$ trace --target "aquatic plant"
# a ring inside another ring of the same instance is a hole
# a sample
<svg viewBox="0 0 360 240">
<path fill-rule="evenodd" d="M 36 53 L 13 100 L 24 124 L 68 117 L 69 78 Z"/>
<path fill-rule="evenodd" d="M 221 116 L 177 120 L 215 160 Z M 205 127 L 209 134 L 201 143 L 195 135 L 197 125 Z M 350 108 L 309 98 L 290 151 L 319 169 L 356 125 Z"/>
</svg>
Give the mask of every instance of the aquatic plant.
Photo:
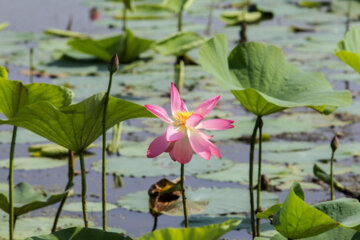
<svg viewBox="0 0 360 240">
<path fill-rule="evenodd" d="M 184 184 L 184 165 L 190 162 L 194 151 L 201 157 L 209 161 L 212 155 L 221 158 L 220 152 L 214 144 L 209 141 L 212 137 L 207 135 L 199 129 L 212 130 L 224 130 L 233 128 L 233 120 L 221 119 L 215 119 L 202 122 L 205 116 L 210 113 L 217 103 L 221 95 L 219 95 L 204 102 L 192 112 L 190 112 L 184 102 L 180 97 L 180 95 L 174 84 L 171 82 L 171 110 L 173 119 L 170 118 L 164 108 L 152 105 L 144 105 L 148 110 L 163 121 L 169 124 L 167 128 L 166 133 L 156 138 L 150 145 L 147 153 L 147 157 L 152 158 L 159 156 L 162 152 L 168 152 L 172 160 L 181 163 L 181 171 L 180 175 L 181 179 L 181 188 L 183 203 L 185 223 L 185 227 L 188 227 L 188 222 L 185 191 Z"/>
<path fill-rule="evenodd" d="M 352 98 L 350 92 L 346 91 L 334 91 L 331 85 L 326 79 L 323 74 L 315 72 L 311 73 L 304 72 L 291 64 L 287 61 L 281 49 L 275 46 L 254 42 L 245 43 L 237 45 L 231 52 L 227 59 L 228 41 L 224 35 L 215 35 L 215 37 L 207 41 L 201 48 L 199 52 L 199 59 L 200 63 L 206 71 L 212 74 L 219 85 L 226 89 L 230 90 L 238 101 L 249 111 L 257 117 L 251 138 L 250 153 L 249 178 L 249 187 L 251 202 L 251 215 L 252 231 L 253 237 L 260 234 L 259 223 L 255 233 L 255 212 L 253 192 L 253 171 L 254 153 L 256 140 L 257 130 L 262 129 L 263 123 L 262 117 L 268 115 L 290 108 L 299 107 L 309 107 L 321 113 L 329 114 L 335 110 L 340 106 L 350 106 Z M 261 181 L 261 147 L 262 137 L 260 134 L 259 139 L 259 146 L 257 204 L 257 212 L 261 211 L 260 201 Z"/>
</svg>

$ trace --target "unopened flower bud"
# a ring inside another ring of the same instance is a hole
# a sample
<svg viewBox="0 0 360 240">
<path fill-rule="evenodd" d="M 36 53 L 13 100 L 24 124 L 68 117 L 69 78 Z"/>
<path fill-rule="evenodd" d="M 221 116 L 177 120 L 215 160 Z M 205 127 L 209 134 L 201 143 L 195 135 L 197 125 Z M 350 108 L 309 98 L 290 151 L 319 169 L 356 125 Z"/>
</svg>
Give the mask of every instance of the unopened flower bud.
<svg viewBox="0 0 360 240">
<path fill-rule="evenodd" d="M 114 73 L 118 70 L 119 66 L 119 60 L 117 54 L 115 54 L 111 59 L 109 65 L 108 64 L 108 69 L 110 73 Z"/>
<path fill-rule="evenodd" d="M 338 137 L 336 136 L 334 136 L 331 142 L 331 148 L 333 152 L 334 150 L 334 153 L 337 149 L 339 144 L 338 139 Z"/>
</svg>

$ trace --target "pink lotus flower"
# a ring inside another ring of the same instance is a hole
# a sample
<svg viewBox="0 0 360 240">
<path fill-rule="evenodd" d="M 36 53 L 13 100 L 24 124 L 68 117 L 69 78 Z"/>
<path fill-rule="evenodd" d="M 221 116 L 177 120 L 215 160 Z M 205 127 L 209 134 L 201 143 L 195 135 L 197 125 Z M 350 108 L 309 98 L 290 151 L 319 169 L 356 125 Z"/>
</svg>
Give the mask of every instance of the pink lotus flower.
<svg viewBox="0 0 360 240">
<path fill-rule="evenodd" d="M 207 114 L 209 114 L 218 102 L 220 95 L 212 98 L 204 102 L 193 111 L 189 112 L 184 102 L 180 97 L 179 93 L 173 83 L 171 85 L 171 104 L 172 118 L 170 118 L 164 108 L 152 105 L 144 105 L 148 110 L 162 120 L 169 124 L 165 133 L 154 140 L 150 145 L 147 152 L 147 158 L 153 158 L 158 156 L 164 152 L 168 152 L 172 160 L 185 164 L 191 161 L 192 157 L 194 151 L 201 157 L 207 160 L 213 155 L 219 158 L 221 158 L 218 148 L 209 140 L 213 137 L 207 135 L 199 129 L 212 130 L 223 130 L 235 127 L 231 124 L 235 121 L 223 119 L 214 119 L 201 122 Z"/>
</svg>

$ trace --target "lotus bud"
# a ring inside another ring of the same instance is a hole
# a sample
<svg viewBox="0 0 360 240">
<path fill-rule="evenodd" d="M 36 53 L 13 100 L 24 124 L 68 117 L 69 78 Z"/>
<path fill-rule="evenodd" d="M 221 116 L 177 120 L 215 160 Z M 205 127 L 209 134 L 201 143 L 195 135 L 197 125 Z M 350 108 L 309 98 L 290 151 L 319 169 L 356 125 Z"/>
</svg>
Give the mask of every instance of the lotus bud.
<svg viewBox="0 0 360 240">
<path fill-rule="evenodd" d="M 334 153 L 337 149 L 339 144 L 338 139 L 339 138 L 335 135 L 332 140 L 331 143 L 331 148 Z"/>
<path fill-rule="evenodd" d="M 115 54 L 111 59 L 109 64 L 108 67 L 109 72 L 113 74 L 114 73 L 118 70 L 119 66 L 119 60 L 117 54 Z"/>
</svg>

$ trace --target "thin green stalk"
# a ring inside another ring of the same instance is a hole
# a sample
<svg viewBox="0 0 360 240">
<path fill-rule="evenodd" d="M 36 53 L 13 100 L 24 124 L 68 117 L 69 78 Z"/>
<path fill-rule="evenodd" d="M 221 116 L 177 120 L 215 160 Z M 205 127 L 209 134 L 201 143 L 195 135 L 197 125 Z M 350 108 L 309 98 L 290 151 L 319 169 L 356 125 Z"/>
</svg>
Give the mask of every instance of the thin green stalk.
<svg viewBox="0 0 360 240">
<path fill-rule="evenodd" d="M 82 149 L 79 154 L 80 158 L 81 174 L 82 192 L 82 205 L 84 224 L 85 228 L 89 227 L 88 226 L 88 218 L 87 209 L 86 194 L 87 190 L 86 181 L 86 173 L 84 159 L 84 153 Z"/>
<path fill-rule="evenodd" d="M 185 68 L 184 59 L 183 61 L 182 57 L 178 57 L 176 61 L 175 68 L 175 85 L 181 95 L 183 87 L 185 76 Z"/>
<path fill-rule="evenodd" d="M 351 10 L 352 0 L 348 0 L 348 5 L 347 16 L 346 25 L 345 34 L 347 33 L 350 27 L 351 19 Z"/>
<path fill-rule="evenodd" d="M 333 167 L 334 159 L 335 151 L 332 151 L 331 159 L 330 170 L 330 174 L 331 180 L 330 178 L 331 184 L 330 192 L 331 198 L 331 200 L 334 200 L 334 178 Z"/>
<path fill-rule="evenodd" d="M 213 16 L 214 4 L 214 0 L 211 0 L 210 9 L 209 13 L 208 18 L 207 26 L 205 32 L 206 35 L 210 35 L 211 33 L 212 24 Z"/>
<path fill-rule="evenodd" d="M 103 230 L 106 231 L 107 227 L 107 222 L 106 201 L 106 113 L 109 100 L 109 97 L 112 83 L 113 75 L 114 72 L 110 72 L 109 78 L 109 82 L 107 91 L 105 95 L 104 106 L 103 114 L 102 129 L 103 138 L 102 143 L 102 214 L 103 226 Z"/>
<path fill-rule="evenodd" d="M 187 210 L 186 197 L 184 183 L 184 164 L 181 164 L 181 190 L 182 196 L 183 210 L 184 214 L 185 228 L 188 228 L 189 226 L 189 224 Z"/>
<path fill-rule="evenodd" d="M 74 167 L 75 169 L 74 163 L 75 165 L 74 156 L 74 152 L 70 150 L 68 150 L 68 182 L 65 188 L 65 191 L 69 191 L 73 184 L 74 172 L 75 172 Z M 66 202 L 69 192 L 63 197 L 56 214 L 55 217 L 52 229 L 51 231 L 54 232 L 56 231 L 58 221 L 60 217 L 63 207 Z"/>
<path fill-rule="evenodd" d="M 253 172 L 254 158 L 254 154 L 255 148 L 256 138 L 258 127 L 258 120 L 257 120 L 255 125 L 251 139 L 250 148 L 249 176 L 249 184 L 250 204 L 250 211 L 251 225 L 252 235 L 254 239 L 256 237 L 255 218 L 254 200 L 253 185 Z"/>
<path fill-rule="evenodd" d="M 257 195 L 257 208 L 256 213 L 261 212 L 261 201 L 260 203 L 261 197 L 261 184 L 262 166 L 262 132 L 263 122 L 261 117 L 258 117 L 257 122 L 258 120 L 259 136 L 259 140 L 258 159 L 258 176 Z M 257 218 L 256 222 L 257 224 L 257 236 L 260 236 L 261 229 L 260 228 L 261 219 Z"/>
<path fill-rule="evenodd" d="M 14 156 L 16 140 L 17 130 L 17 126 L 14 126 L 13 128 L 11 144 L 9 162 L 9 203 L 10 201 L 9 208 L 9 239 L 12 240 L 14 239 L 14 228 L 15 224 L 14 207 L 14 202 L 13 183 L 13 176 L 14 168 L 13 170 L 14 162 Z"/>
<path fill-rule="evenodd" d="M 109 144 L 107 148 L 107 152 L 110 154 L 114 154 L 115 153 L 118 155 L 120 155 L 119 151 L 119 147 L 121 139 L 121 135 L 122 131 L 123 122 L 121 122 L 117 124 L 113 127 L 112 139 L 111 144 Z"/>
<path fill-rule="evenodd" d="M 29 58 L 30 62 L 29 60 L 30 68 L 30 83 L 33 83 L 33 73 L 34 69 L 33 62 L 33 52 L 34 52 L 33 48 L 30 48 L 30 57 L 29 55 L 30 59 Z"/>
<path fill-rule="evenodd" d="M 183 7 L 182 7 L 178 14 L 178 32 L 181 32 L 182 30 L 182 21 Z"/>
<path fill-rule="evenodd" d="M 123 23 L 122 30 L 125 32 L 127 28 L 127 19 L 126 21 L 127 15 L 127 9 L 125 5 L 124 4 L 123 13 Z"/>
</svg>

